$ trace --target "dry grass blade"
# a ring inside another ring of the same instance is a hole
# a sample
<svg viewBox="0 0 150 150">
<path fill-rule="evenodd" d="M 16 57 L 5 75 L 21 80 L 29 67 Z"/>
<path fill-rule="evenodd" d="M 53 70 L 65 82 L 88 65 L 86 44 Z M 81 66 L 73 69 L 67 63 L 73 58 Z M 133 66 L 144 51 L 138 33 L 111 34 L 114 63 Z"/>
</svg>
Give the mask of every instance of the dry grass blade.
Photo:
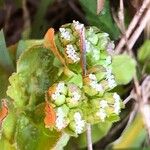
<svg viewBox="0 0 150 150">
<path fill-rule="evenodd" d="M 81 62 L 82 72 L 83 76 L 85 76 L 87 71 L 86 70 L 86 50 L 85 37 L 85 28 L 84 27 L 79 31 L 80 39 L 80 44 L 81 58 Z"/>
<path fill-rule="evenodd" d="M 128 44 L 129 48 L 129 49 L 133 49 L 132 48 L 140 35 L 146 26 L 146 25 L 150 18 L 150 9 L 148 9 L 142 19 L 139 25 L 136 30 L 135 30 L 133 34 L 129 40 Z"/>
<path fill-rule="evenodd" d="M 125 32 L 125 28 L 124 17 L 124 5 L 123 0 L 120 0 L 120 9 L 118 13 L 118 15 L 122 29 L 123 34 Z"/>
<path fill-rule="evenodd" d="M 102 10 L 104 6 L 105 0 L 97 0 L 97 14 L 99 14 Z"/>
<path fill-rule="evenodd" d="M 129 26 L 124 36 L 122 36 L 122 37 L 115 49 L 115 51 L 117 54 L 121 52 L 122 49 L 126 42 L 126 37 L 128 39 L 132 33 L 134 29 L 137 25 L 137 24 L 139 21 L 145 10 L 148 6 L 148 5 L 150 2 L 150 0 L 144 0 L 142 5 L 140 9 L 139 8 L 139 12 L 138 10 L 137 12 L 129 25 Z"/>
</svg>

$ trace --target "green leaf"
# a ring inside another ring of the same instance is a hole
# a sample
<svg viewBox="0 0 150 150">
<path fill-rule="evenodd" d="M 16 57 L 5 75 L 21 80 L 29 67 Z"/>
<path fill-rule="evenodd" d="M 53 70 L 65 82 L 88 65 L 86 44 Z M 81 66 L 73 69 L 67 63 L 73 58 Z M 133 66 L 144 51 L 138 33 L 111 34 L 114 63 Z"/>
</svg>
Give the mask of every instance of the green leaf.
<svg viewBox="0 0 150 150">
<path fill-rule="evenodd" d="M 18 148 L 21 150 L 27 149 L 28 150 L 39 150 L 43 149 L 44 150 L 55 149 L 56 146 L 58 149 L 59 150 L 59 146 L 65 146 L 65 145 L 69 138 L 67 135 L 60 132 L 56 132 L 55 130 L 51 131 L 50 130 L 45 128 L 44 125 L 45 124 L 34 124 L 32 120 L 26 116 L 22 114 L 19 118 L 18 120 L 17 127 L 16 139 Z"/>
<path fill-rule="evenodd" d="M 69 81 L 69 83 L 73 83 L 80 87 L 81 89 L 83 85 L 82 76 L 79 74 L 74 74 L 73 76 Z"/>
<path fill-rule="evenodd" d="M 7 97 L 6 96 L 6 92 L 8 84 L 8 78 L 9 76 L 7 72 L 0 66 L 0 99 Z"/>
<path fill-rule="evenodd" d="M 150 73 L 150 62 L 149 64 L 150 60 L 150 40 L 145 41 L 144 43 L 140 48 L 138 52 L 138 60 L 139 60 L 141 64 L 143 64 L 146 70 Z"/>
<path fill-rule="evenodd" d="M 147 135 L 145 128 L 143 128 L 144 124 L 143 123 L 142 116 L 138 114 L 134 120 L 124 131 L 122 135 L 119 140 L 115 141 L 113 145 L 113 149 L 128 149 L 139 148 L 142 144 L 146 137 L 146 133 Z"/>
<path fill-rule="evenodd" d="M 136 64 L 134 59 L 133 59 L 129 56 L 125 54 L 122 55 L 114 56 L 112 60 L 112 71 L 115 77 L 117 84 L 125 84 L 129 83 L 132 79 L 136 71 Z"/>
<path fill-rule="evenodd" d="M 50 51 L 51 50 L 45 49 L 42 45 L 40 46 L 36 46 L 29 49 L 23 53 L 18 61 L 17 66 L 17 72 L 12 75 L 9 80 L 11 85 L 8 88 L 7 94 L 14 100 L 14 103 L 16 107 L 22 107 L 26 105 L 30 106 L 34 106 L 44 101 L 45 93 L 49 86 L 51 86 L 57 78 L 57 75 L 58 69 L 52 65 L 53 63 L 54 57 Z"/>
<path fill-rule="evenodd" d="M 3 150 L 15 150 L 17 149 L 13 146 L 15 145 L 11 145 L 8 140 L 4 137 L 3 136 L 0 140 L 0 149 Z"/>
<path fill-rule="evenodd" d="M 104 8 L 100 14 L 98 16 L 96 13 L 97 0 L 80 0 L 81 5 L 83 8 L 86 14 L 87 19 L 90 23 L 92 25 L 96 26 L 102 30 L 110 34 L 111 38 L 113 39 L 117 39 L 119 35 L 119 31 L 113 20 L 110 9 L 110 4 L 109 0 L 105 0 L 105 3 Z"/>
<path fill-rule="evenodd" d="M 6 47 L 6 45 L 4 37 L 3 30 L 1 30 L 0 33 L 0 63 L 2 67 L 3 65 L 3 68 L 9 72 L 13 72 L 14 70 L 14 66 L 12 61 L 9 55 L 9 53 Z"/>
<path fill-rule="evenodd" d="M 12 141 L 13 141 L 15 130 L 16 125 L 15 127 L 16 123 L 16 117 L 15 113 L 9 110 L 9 114 L 8 115 L 3 122 L 2 126 L 3 132 L 3 134 L 7 140 Z"/>
<path fill-rule="evenodd" d="M 37 45 L 41 45 L 43 42 L 43 40 L 20 40 L 18 44 L 17 52 L 16 56 L 17 60 L 21 54 L 26 50 L 27 50 L 32 47 Z"/>
<path fill-rule="evenodd" d="M 1 129 L 0 133 L 1 131 L 0 144 L 0 149 L 5 150 L 16 150 L 15 143 L 14 145 L 15 140 L 14 142 L 15 132 L 16 126 L 16 122 L 17 114 L 16 116 L 14 108 L 12 104 L 8 99 L 7 103 L 8 109 L 9 107 L 8 112 L 8 114 L 4 120 L 3 121 L 1 125 Z"/>
<path fill-rule="evenodd" d="M 67 134 L 65 133 L 64 132 L 62 136 L 57 143 L 54 148 L 54 150 L 63 150 L 63 149 L 67 144 L 70 138 L 71 137 Z"/>
</svg>

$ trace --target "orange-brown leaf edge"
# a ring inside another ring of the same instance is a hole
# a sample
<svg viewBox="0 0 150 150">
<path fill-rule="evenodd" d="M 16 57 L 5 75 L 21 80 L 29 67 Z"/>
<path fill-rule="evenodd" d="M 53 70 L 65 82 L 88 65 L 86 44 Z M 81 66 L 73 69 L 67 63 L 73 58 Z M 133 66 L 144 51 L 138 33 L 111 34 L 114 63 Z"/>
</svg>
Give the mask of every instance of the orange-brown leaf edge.
<svg viewBox="0 0 150 150">
<path fill-rule="evenodd" d="M 45 116 L 44 121 L 46 129 L 47 128 L 51 128 L 55 125 L 56 117 L 56 113 L 53 107 L 47 102 L 46 101 L 45 110 Z"/>
<path fill-rule="evenodd" d="M 4 119 L 5 119 L 8 114 L 8 108 L 5 100 L 2 100 L 2 107 L 0 111 L 0 125 Z"/>
<path fill-rule="evenodd" d="M 46 48 L 50 48 L 51 50 L 54 54 L 60 61 L 65 67 L 66 65 L 65 61 L 59 52 L 56 46 L 54 38 L 54 34 L 55 32 L 53 28 L 50 28 L 46 33 L 44 39 L 44 45 Z"/>
</svg>

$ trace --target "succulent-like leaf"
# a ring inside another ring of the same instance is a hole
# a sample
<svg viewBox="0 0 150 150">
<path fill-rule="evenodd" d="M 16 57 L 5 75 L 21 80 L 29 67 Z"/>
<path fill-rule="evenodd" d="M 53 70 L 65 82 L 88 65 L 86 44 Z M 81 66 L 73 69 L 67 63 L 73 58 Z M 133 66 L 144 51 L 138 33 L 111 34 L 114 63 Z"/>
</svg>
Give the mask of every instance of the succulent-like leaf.
<svg viewBox="0 0 150 150">
<path fill-rule="evenodd" d="M 144 68 L 149 74 L 150 72 L 150 64 L 149 66 L 150 58 L 150 47 L 149 49 L 150 45 L 150 40 L 145 41 L 144 43 L 140 48 L 138 52 L 138 59 L 142 65 L 144 65 L 145 68 Z"/>
<path fill-rule="evenodd" d="M 43 40 L 20 40 L 17 47 L 16 58 L 18 59 L 21 54 L 26 50 L 27 50 L 32 47 L 37 45 L 41 45 L 43 42 Z"/>
<path fill-rule="evenodd" d="M 135 59 L 133 59 L 129 56 L 124 54 L 122 55 L 114 56 L 112 60 L 112 71 L 115 77 L 117 84 L 125 84 L 129 83 L 132 79 L 136 71 L 136 64 L 134 60 Z"/>
<path fill-rule="evenodd" d="M 31 106 L 33 106 L 43 101 L 44 101 L 44 94 L 47 89 L 57 78 L 57 73 L 58 69 L 57 68 L 53 66 L 53 62 L 54 58 L 52 54 L 48 49 L 44 48 L 41 46 L 36 46 L 31 48 L 23 53 L 18 61 L 17 66 L 17 72 L 13 74 L 10 78 L 10 82 L 11 84 L 9 88 L 8 89 L 7 93 L 13 100 L 14 98 L 14 103 L 16 107 L 22 107 L 28 104 Z"/>
<path fill-rule="evenodd" d="M 28 150 L 42 150 L 40 149 L 46 150 L 53 149 L 61 144 L 59 143 L 62 143 L 62 146 L 64 146 L 66 142 L 65 137 L 64 140 L 59 141 L 64 135 L 64 134 L 60 132 L 56 132 L 55 130 L 51 131 L 50 130 L 45 128 L 43 123 L 37 124 L 38 123 L 34 124 L 34 123 L 32 120 L 25 115 L 21 114 L 18 120 L 16 132 L 16 140 L 18 148 L 21 150 L 27 149 Z"/>
</svg>

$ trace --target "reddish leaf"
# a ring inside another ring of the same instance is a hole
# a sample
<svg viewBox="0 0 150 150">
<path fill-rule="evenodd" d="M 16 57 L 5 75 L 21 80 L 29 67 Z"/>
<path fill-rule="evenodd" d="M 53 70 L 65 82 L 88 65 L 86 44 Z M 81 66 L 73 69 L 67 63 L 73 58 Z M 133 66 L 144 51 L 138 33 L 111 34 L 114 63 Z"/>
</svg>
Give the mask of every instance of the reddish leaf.
<svg viewBox="0 0 150 150">
<path fill-rule="evenodd" d="M 0 125 L 2 122 L 6 117 L 8 113 L 8 108 L 5 100 L 2 100 L 2 107 L 0 111 Z"/>
<path fill-rule="evenodd" d="M 50 28 L 45 35 L 44 40 L 44 45 L 46 48 L 50 48 L 51 50 L 54 54 L 60 61 L 65 67 L 66 65 L 66 64 L 63 58 L 59 52 L 56 46 L 54 38 L 54 34 L 55 32 L 53 28 Z"/>
<path fill-rule="evenodd" d="M 46 101 L 45 112 L 45 116 L 44 121 L 46 129 L 47 128 L 52 128 L 55 124 L 56 119 L 56 115 L 55 111 L 51 105 L 47 102 Z"/>
</svg>

